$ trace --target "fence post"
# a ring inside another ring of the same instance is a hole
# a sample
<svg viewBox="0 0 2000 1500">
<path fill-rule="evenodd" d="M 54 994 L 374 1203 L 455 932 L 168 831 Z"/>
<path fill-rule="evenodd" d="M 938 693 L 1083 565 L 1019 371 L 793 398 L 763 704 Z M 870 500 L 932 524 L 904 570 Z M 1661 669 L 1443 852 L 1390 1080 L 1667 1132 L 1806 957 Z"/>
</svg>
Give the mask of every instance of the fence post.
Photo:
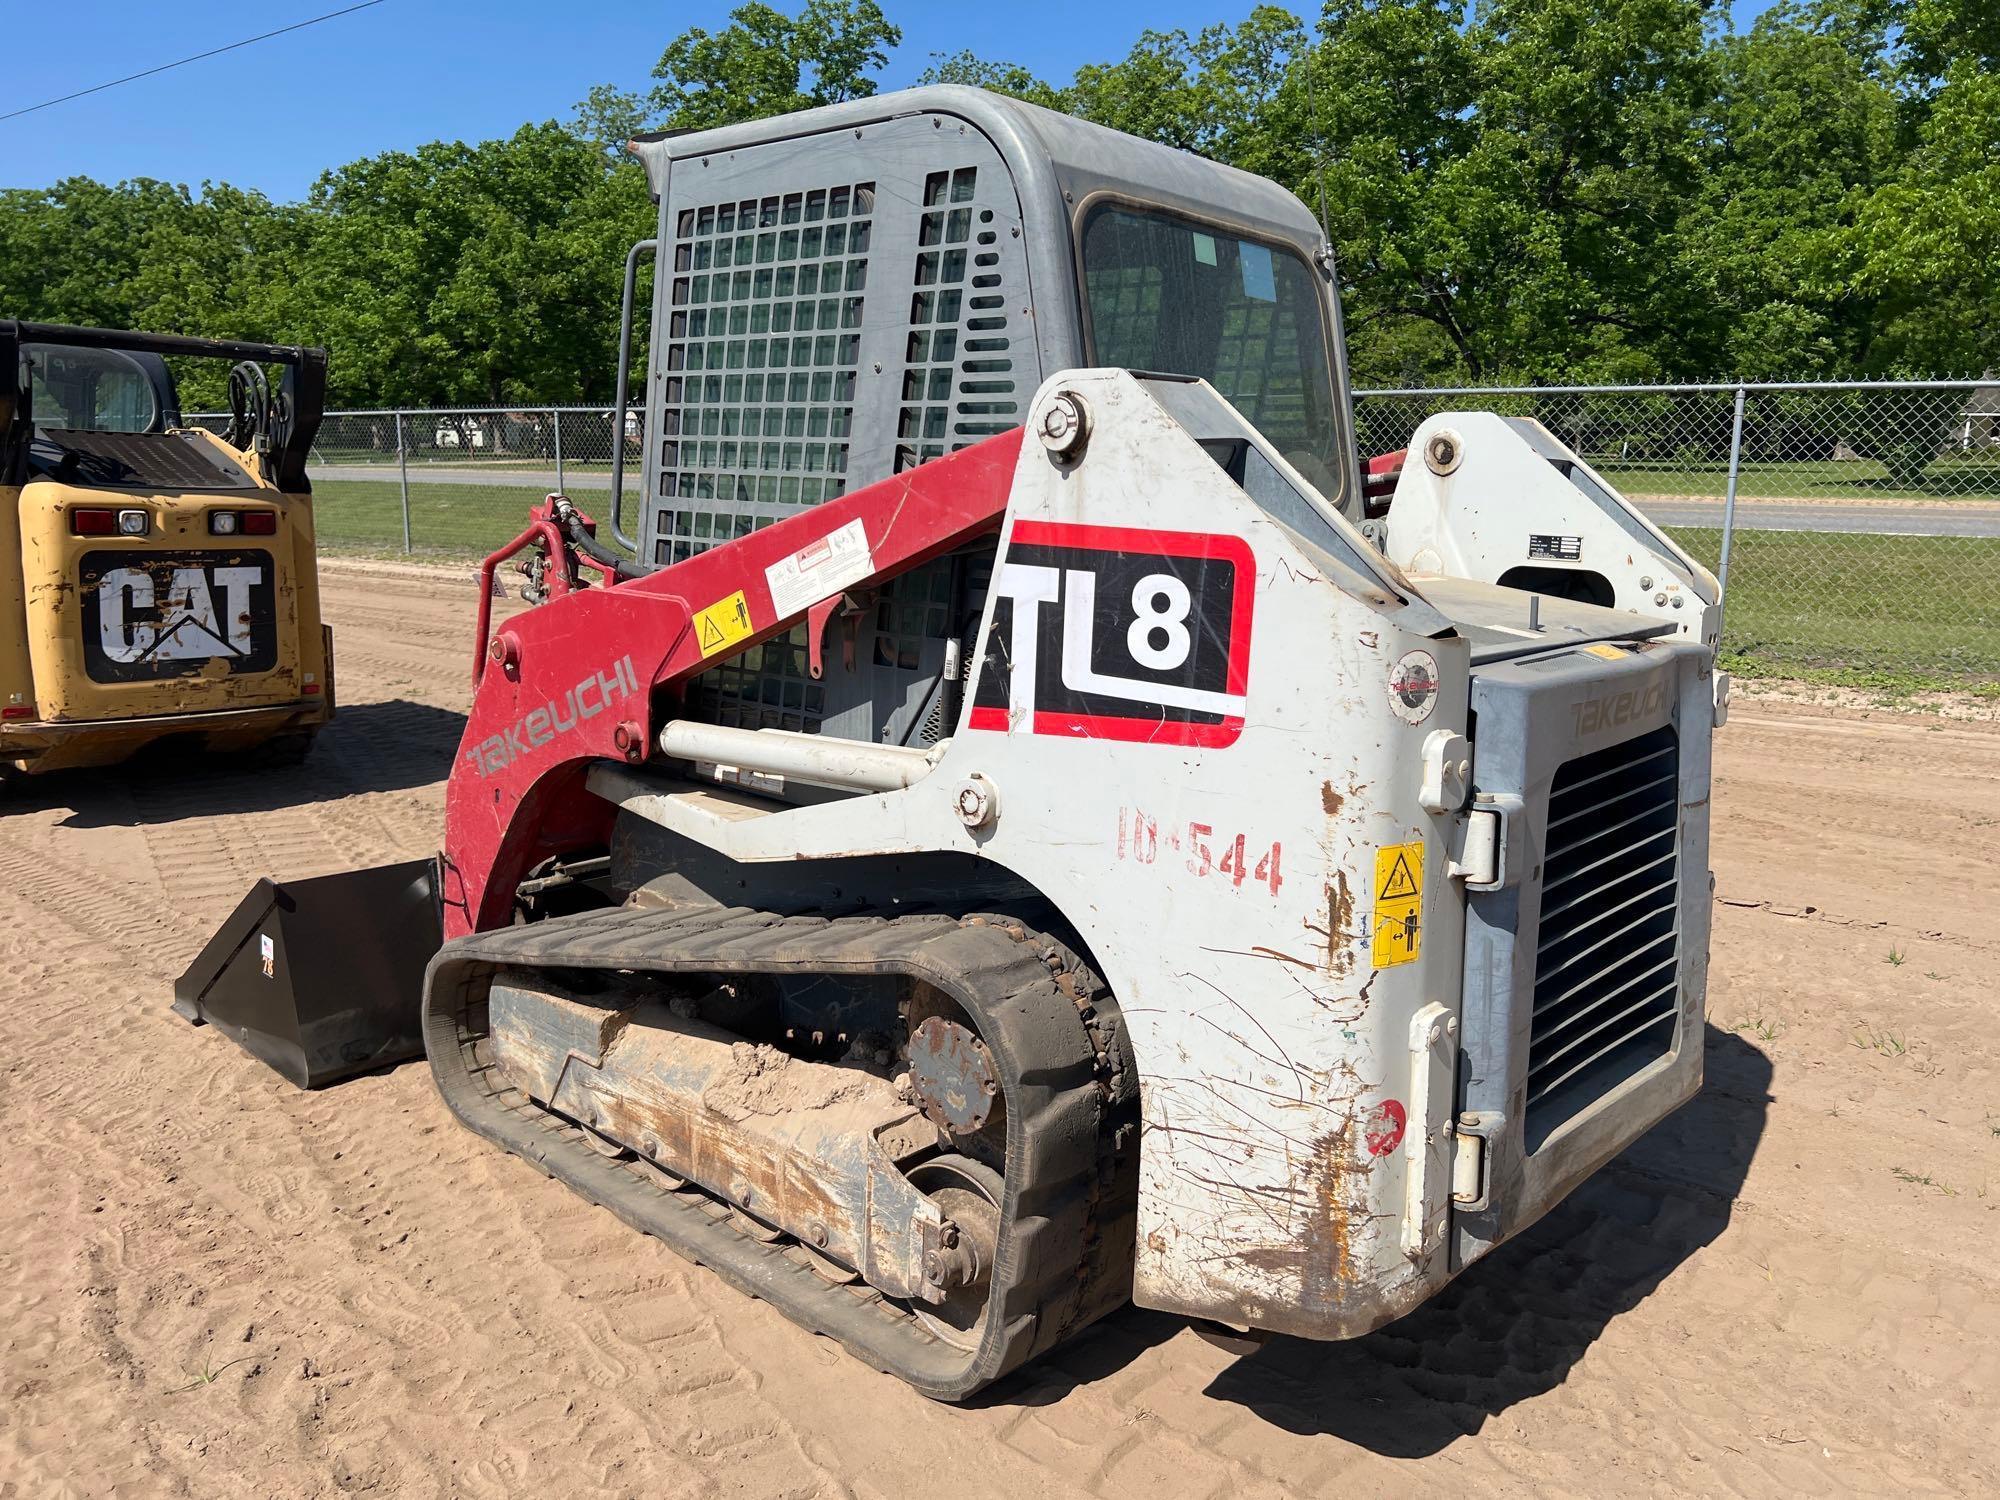
<svg viewBox="0 0 2000 1500">
<path fill-rule="evenodd" d="M 1746 388 L 1740 384 L 1735 388 L 1732 436 L 1722 533 L 1718 581 L 1719 585 L 1718 628 L 1726 619 L 1728 582 L 1741 463 Z"/>
<path fill-rule="evenodd" d="M 396 435 L 399 465 L 399 480 L 403 550 L 406 556 L 412 552 L 410 501 L 407 467 L 407 450 L 403 414 L 399 409 L 395 414 Z"/>
<path fill-rule="evenodd" d="M 561 408 L 551 408 L 553 426 L 554 442 L 555 486 L 557 492 L 566 494 L 566 486 L 564 474 L 564 458 L 561 429 Z"/>
</svg>

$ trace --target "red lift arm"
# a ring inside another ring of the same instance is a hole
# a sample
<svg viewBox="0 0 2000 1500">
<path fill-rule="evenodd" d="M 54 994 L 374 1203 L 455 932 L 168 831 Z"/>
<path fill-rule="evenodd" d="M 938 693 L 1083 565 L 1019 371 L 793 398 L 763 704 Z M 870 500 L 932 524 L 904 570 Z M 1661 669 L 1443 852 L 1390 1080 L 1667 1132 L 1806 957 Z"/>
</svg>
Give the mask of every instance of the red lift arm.
<svg viewBox="0 0 2000 1500">
<path fill-rule="evenodd" d="M 475 698 L 447 787 L 445 840 L 441 864 L 446 938 L 510 922 L 515 887 L 542 859 L 607 842 L 613 809 L 584 789 L 585 772 L 597 760 L 643 761 L 691 677 L 808 620 L 816 676 L 820 633 L 844 591 L 894 577 L 1001 526 L 1023 435 L 1017 429 L 818 506 L 636 580 L 565 591 L 505 624 L 482 653 Z M 810 578 L 827 550 L 852 541 L 855 521 L 865 533 L 867 574 L 840 578 L 828 597 L 803 601 L 800 588 L 786 589 L 784 613 L 772 594 L 773 579 Z M 485 578 L 504 556 L 531 541 L 567 548 L 555 527 L 534 526 L 485 565 Z M 574 577 L 573 559 L 553 556 L 551 573 Z"/>
</svg>

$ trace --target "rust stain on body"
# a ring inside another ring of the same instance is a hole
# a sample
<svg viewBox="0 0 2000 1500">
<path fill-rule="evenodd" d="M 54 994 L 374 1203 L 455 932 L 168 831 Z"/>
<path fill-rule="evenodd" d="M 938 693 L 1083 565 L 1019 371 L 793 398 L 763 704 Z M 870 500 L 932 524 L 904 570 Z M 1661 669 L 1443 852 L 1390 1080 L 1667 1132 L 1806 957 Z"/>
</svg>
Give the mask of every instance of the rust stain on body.
<svg viewBox="0 0 2000 1500">
<path fill-rule="evenodd" d="M 1352 1239 L 1355 1215 L 1342 1189 L 1354 1167 L 1348 1130 L 1342 1126 L 1315 1141 L 1320 1167 L 1313 1175 L 1315 1222 L 1305 1244 L 1301 1267 L 1301 1302 L 1306 1312 L 1335 1311 L 1348 1301 L 1354 1282 L 1356 1261 Z"/>
<path fill-rule="evenodd" d="M 1253 945 L 1248 951 L 1253 954 L 1274 959 L 1308 969 L 1314 969 L 1319 967 L 1314 961 L 1302 958 L 1268 947 Z"/>
<path fill-rule="evenodd" d="M 1353 935 L 1353 895 L 1344 871 L 1336 867 L 1331 880 L 1325 888 L 1326 908 L 1326 926 L 1322 929 L 1307 921 L 1307 929 L 1324 938 L 1326 945 L 1325 971 L 1332 977 L 1344 976 L 1352 969 L 1353 955 L 1346 944 Z"/>
</svg>

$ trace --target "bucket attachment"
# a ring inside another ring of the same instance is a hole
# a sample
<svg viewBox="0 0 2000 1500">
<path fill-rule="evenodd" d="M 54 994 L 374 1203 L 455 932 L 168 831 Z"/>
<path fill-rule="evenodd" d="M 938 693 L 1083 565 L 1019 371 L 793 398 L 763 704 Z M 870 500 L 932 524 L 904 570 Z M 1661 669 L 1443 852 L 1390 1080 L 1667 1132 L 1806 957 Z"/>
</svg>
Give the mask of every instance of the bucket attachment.
<svg viewBox="0 0 2000 1500">
<path fill-rule="evenodd" d="M 282 883 L 260 879 L 175 984 L 174 1011 L 196 1024 L 210 1023 L 299 1087 L 312 1088 L 422 1054 L 421 1009 L 425 968 L 442 943 L 436 862 L 426 859 Z"/>
</svg>

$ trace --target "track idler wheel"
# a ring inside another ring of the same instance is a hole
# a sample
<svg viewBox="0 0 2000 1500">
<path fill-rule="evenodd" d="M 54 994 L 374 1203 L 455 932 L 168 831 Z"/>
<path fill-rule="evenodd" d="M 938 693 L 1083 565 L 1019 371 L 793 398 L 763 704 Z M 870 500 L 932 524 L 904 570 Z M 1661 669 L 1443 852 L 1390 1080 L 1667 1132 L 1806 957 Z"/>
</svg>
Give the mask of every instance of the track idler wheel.
<svg viewBox="0 0 2000 1500">
<path fill-rule="evenodd" d="M 984 1333 L 1004 1189 L 1000 1174 L 968 1157 L 953 1154 L 936 1157 L 907 1171 L 909 1182 L 937 1204 L 947 1223 L 946 1242 L 926 1258 L 925 1278 L 943 1291 L 943 1301 L 933 1304 L 916 1301 L 909 1305 L 919 1321 L 938 1339 L 966 1351 L 977 1348 Z"/>
</svg>

